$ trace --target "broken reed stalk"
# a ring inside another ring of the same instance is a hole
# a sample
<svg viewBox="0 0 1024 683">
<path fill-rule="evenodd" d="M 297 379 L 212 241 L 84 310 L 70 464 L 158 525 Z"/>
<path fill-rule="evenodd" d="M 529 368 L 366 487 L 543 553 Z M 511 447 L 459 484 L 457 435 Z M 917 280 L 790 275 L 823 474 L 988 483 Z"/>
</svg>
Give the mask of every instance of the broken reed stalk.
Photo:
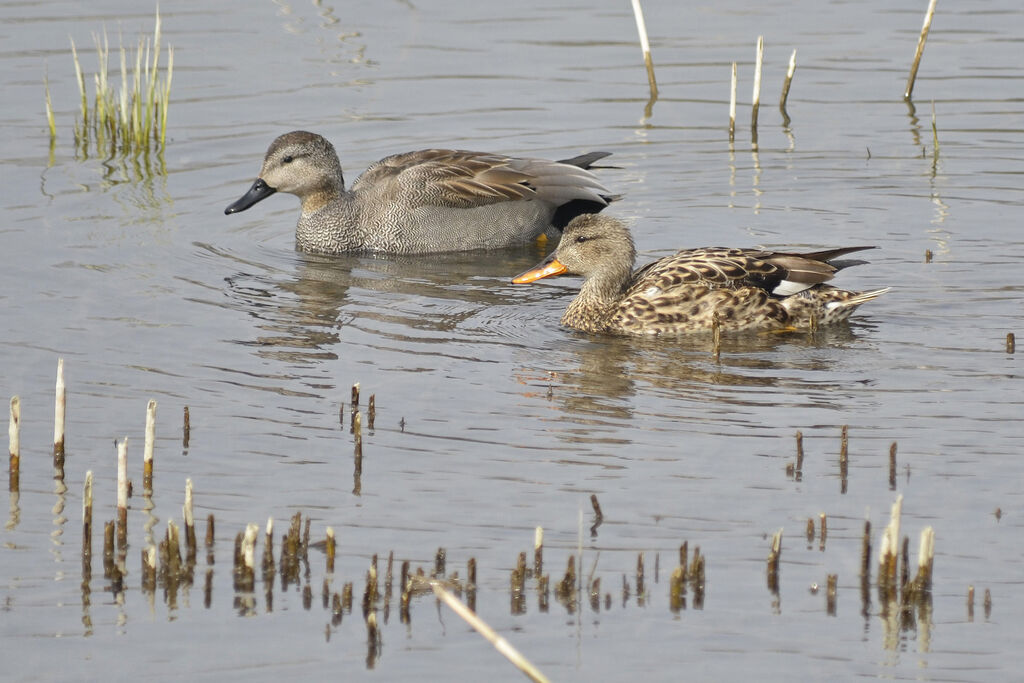
<svg viewBox="0 0 1024 683">
<path fill-rule="evenodd" d="M 866 616 L 870 613 L 870 568 L 871 546 L 870 538 L 871 530 L 871 524 L 870 520 L 865 520 L 864 532 L 862 540 L 861 557 L 861 570 L 860 574 L 861 586 L 862 614 Z"/>
<path fill-rule="evenodd" d="M 351 386 L 351 399 L 350 403 L 351 419 L 354 420 L 358 414 L 360 394 L 360 383 L 356 382 Z M 350 430 L 354 429 L 354 425 Z"/>
<path fill-rule="evenodd" d="M 543 571 L 543 536 L 544 534 L 542 526 L 537 526 L 535 530 L 534 551 L 534 576 L 540 579 Z M 475 583 L 475 578 L 473 582 Z"/>
<path fill-rule="evenodd" d="M 837 587 L 838 579 L 837 574 L 827 574 L 826 605 L 827 614 L 831 616 L 836 616 L 837 592 Z"/>
<path fill-rule="evenodd" d="M 796 433 L 796 465 L 795 470 L 797 474 L 801 474 L 804 456 L 803 441 L 803 436 L 802 431 L 798 430 Z"/>
<path fill-rule="evenodd" d="M 910 589 L 914 594 L 919 596 L 931 590 L 932 571 L 934 558 L 934 530 L 930 526 L 924 528 L 921 532 L 919 544 L 918 569 Z"/>
<path fill-rule="evenodd" d="M 651 101 L 658 97 L 658 90 L 655 77 L 653 64 L 646 26 L 641 5 L 639 0 L 632 0 L 632 5 L 642 50 L 649 83 Z"/>
<path fill-rule="evenodd" d="M 127 545 L 127 509 L 128 489 L 127 466 L 127 436 L 116 443 L 117 456 L 117 547 L 123 550 Z"/>
<path fill-rule="evenodd" d="M 889 484 L 890 490 L 896 490 L 896 464 L 897 442 L 893 441 L 890 447 L 889 454 Z"/>
<path fill-rule="evenodd" d="M 183 407 L 183 435 L 182 444 L 184 449 L 188 449 L 190 440 L 190 413 L 188 405 Z"/>
<path fill-rule="evenodd" d="M 734 139 L 735 131 L 736 109 L 737 93 L 737 63 L 732 61 L 731 70 L 731 84 L 730 95 L 729 118 L 729 139 L 731 143 Z"/>
<path fill-rule="evenodd" d="M 824 552 L 827 535 L 827 518 L 826 513 L 822 512 L 819 516 L 820 520 L 820 527 L 819 550 Z"/>
<path fill-rule="evenodd" d="M 44 73 L 45 107 L 47 121 L 50 137 L 51 147 L 56 138 L 56 127 L 50 93 L 48 78 L 48 67 Z"/>
<path fill-rule="evenodd" d="M 878 586 L 880 597 L 885 603 L 895 599 L 896 595 L 899 543 L 900 520 L 903 496 L 899 495 L 892 506 L 890 520 L 883 533 L 879 549 L 879 563 Z"/>
<path fill-rule="evenodd" d="M 368 428 L 372 431 L 374 427 L 376 411 L 375 404 L 375 394 L 371 394 L 368 404 L 367 414 L 367 418 Z"/>
<path fill-rule="evenodd" d="M 54 457 L 62 459 L 65 451 L 65 428 L 66 406 L 66 387 L 64 373 L 64 359 L 59 357 L 55 389 L 55 407 L 54 430 Z"/>
<path fill-rule="evenodd" d="M 149 400 L 147 406 L 145 429 L 145 436 L 143 460 L 143 489 L 146 494 L 150 495 L 152 491 L 153 459 L 153 455 L 155 436 L 155 425 L 157 402 L 154 400 Z"/>
<path fill-rule="evenodd" d="M 904 99 L 910 101 L 918 70 L 933 17 L 936 5 L 936 0 L 930 0 L 923 23 L 911 68 L 906 85 L 904 95 Z"/>
<path fill-rule="evenodd" d="M 791 55 L 783 85 L 779 103 L 779 108 L 783 118 L 783 125 L 788 126 L 790 122 L 790 118 L 787 113 L 786 106 L 791 86 L 791 83 L 795 73 L 796 63 L 796 58 L 797 50 L 794 49 Z"/>
<path fill-rule="evenodd" d="M 1009 332 L 1006 336 L 1006 353 L 1011 355 L 1015 353 L 1015 336 L 1013 332 Z"/>
<path fill-rule="evenodd" d="M 21 419 L 20 400 L 19 396 L 13 396 L 10 400 L 9 443 L 9 491 L 13 493 L 18 491 L 20 487 L 20 423 Z"/>
<path fill-rule="evenodd" d="M 91 470 L 86 473 L 83 489 L 82 513 L 83 525 L 82 550 L 83 580 L 88 581 L 91 577 L 92 539 L 93 507 L 93 475 Z"/>
<path fill-rule="evenodd" d="M 184 504 L 183 507 L 183 517 L 185 528 L 187 560 L 190 565 L 194 563 L 197 552 L 197 543 L 195 529 L 193 497 L 193 484 L 191 478 L 186 479 Z"/>
<path fill-rule="evenodd" d="M 469 609 L 454 595 L 443 587 L 440 581 L 413 576 L 409 578 L 413 583 L 424 582 L 431 588 L 438 599 L 443 602 L 495 647 L 509 661 L 533 681 L 538 682 L 546 682 L 550 680 L 520 653 L 503 637 L 498 634 L 485 622 Z"/>
<path fill-rule="evenodd" d="M 764 40 L 763 36 L 758 36 L 756 55 L 753 90 L 752 95 L 751 127 L 753 135 L 756 141 L 756 135 L 760 100 L 761 84 L 764 50 Z"/>
<path fill-rule="evenodd" d="M 327 527 L 326 532 L 326 570 L 329 574 L 333 574 L 334 570 L 335 562 L 336 544 L 334 531 L 332 527 Z"/>
<path fill-rule="evenodd" d="M 848 425 L 843 425 L 841 429 L 841 446 L 839 458 L 839 463 L 841 486 L 841 493 L 846 494 L 848 485 Z"/>
<path fill-rule="evenodd" d="M 767 581 L 769 589 L 775 595 L 779 590 L 779 565 L 781 554 L 781 545 L 783 530 L 781 529 L 773 535 L 771 545 L 770 552 L 767 561 Z"/>
</svg>

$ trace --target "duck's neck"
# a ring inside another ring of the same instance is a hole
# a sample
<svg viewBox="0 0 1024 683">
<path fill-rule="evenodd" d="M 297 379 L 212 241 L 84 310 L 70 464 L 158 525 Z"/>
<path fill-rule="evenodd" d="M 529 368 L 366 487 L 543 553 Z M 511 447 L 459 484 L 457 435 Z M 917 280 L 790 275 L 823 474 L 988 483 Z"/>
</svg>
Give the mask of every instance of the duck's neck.
<svg viewBox="0 0 1024 683">
<path fill-rule="evenodd" d="M 630 271 L 608 273 L 595 275 L 585 280 L 578 295 L 570 304 L 562 318 L 562 324 L 585 332 L 599 332 L 606 331 L 612 317 L 618 309 L 628 283 Z"/>
<path fill-rule="evenodd" d="M 296 230 L 296 241 L 298 249 L 309 252 L 334 254 L 365 249 L 365 237 L 363 233 L 358 206 L 349 192 L 343 190 L 326 190 L 308 195 L 303 198 L 300 218 Z"/>
</svg>

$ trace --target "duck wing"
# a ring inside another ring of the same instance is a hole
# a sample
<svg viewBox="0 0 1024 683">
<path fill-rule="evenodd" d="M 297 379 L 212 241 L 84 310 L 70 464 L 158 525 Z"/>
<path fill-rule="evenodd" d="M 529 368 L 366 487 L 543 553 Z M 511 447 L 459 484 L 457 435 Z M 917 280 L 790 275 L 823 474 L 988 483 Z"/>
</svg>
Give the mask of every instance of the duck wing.
<svg viewBox="0 0 1024 683">
<path fill-rule="evenodd" d="M 390 156 L 370 166 L 353 184 L 352 191 L 364 190 L 402 198 L 415 205 L 431 205 L 458 208 L 468 208 L 508 201 L 537 199 L 559 206 L 574 200 L 583 200 L 605 205 L 612 199 L 608 191 L 587 168 L 608 153 L 590 153 L 561 162 L 539 159 L 523 159 L 494 154 L 459 150 L 430 149 Z"/>
<path fill-rule="evenodd" d="M 863 262 L 858 261 L 830 262 L 848 253 L 874 248 L 860 246 L 804 253 L 777 252 L 753 249 L 723 248 L 706 248 L 682 250 L 673 255 L 657 260 L 635 271 L 626 297 L 636 294 L 649 298 L 660 295 L 671 295 L 673 291 L 682 288 L 705 287 L 710 289 L 754 287 L 780 297 L 791 295 L 832 279 L 840 269 Z"/>
</svg>

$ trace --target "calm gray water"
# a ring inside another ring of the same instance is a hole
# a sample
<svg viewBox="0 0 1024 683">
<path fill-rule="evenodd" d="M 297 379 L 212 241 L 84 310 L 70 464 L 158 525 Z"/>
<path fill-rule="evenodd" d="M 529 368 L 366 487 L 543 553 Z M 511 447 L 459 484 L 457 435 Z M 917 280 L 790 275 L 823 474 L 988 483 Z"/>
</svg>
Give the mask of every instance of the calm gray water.
<svg viewBox="0 0 1024 683">
<path fill-rule="evenodd" d="M 453 614 L 420 596 L 407 627 L 392 611 L 371 669 L 359 608 L 335 627 L 319 599 L 324 555 L 311 550 L 312 608 L 294 588 L 246 611 L 235 604 L 230 562 L 233 537 L 249 523 L 309 514 L 314 541 L 331 525 L 340 538 L 336 582 L 361 581 L 375 552 L 430 569 L 437 547 L 446 547 L 450 572 L 478 559 L 478 612 L 554 680 L 779 680 L 841 678 L 989 681 L 1013 679 L 1024 665 L 1021 579 L 1022 383 L 1018 358 L 1006 352 L 1006 333 L 1022 333 L 1024 174 L 1024 10 L 1009 0 L 939 4 L 910 110 L 901 95 L 927 2 L 647 3 L 661 96 L 646 119 L 647 86 L 629 3 L 300 2 L 162 2 L 164 39 L 176 48 L 165 175 L 146 172 L 144 161 L 75 157 L 71 131 L 78 100 L 68 38 L 76 40 L 87 75 L 96 69 L 91 33 L 106 28 L 115 45 L 152 31 L 152 7 L 113 1 L 0 3 L 3 164 L 0 359 L 3 393 L 22 400 L 22 475 L 2 535 L 0 640 L 10 680 L 330 678 L 520 680 L 520 675 Z M 433 145 L 560 158 L 597 148 L 615 153 L 601 177 L 624 198 L 611 210 L 631 220 L 642 259 L 701 245 L 812 247 L 873 244 L 869 265 L 842 272 L 840 286 L 894 289 L 845 326 L 816 335 L 726 342 L 716 364 L 704 339 L 650 342 L 585 337 L 557 325 L 577 283 L 569 279 L 517 288 L 508 279 L 543 256 L 539 249 L 425 259 L 306 256 L 293 251 L 296 199 L 278 195 L 243 214 L 225 217 L 222 209 L 247 188 L 272 137 L 297 127 L 321 132 L 336 144 L 349 180 L 381 156 Z M 130 473 L 139 491 L 145 402 L 159 401 L 154 496 L 156 532 L 180 518 L 185 478 L 195 483 L 197 517 L 216 514 L 218 531 L 212 603 L 204 607 L 201 580 L 171 608 L 158 590 L 152 602 L 138 587 L 147 520 L 138 492 L 129 513 L 128 575 L 122 603 L 107 590 L 97 549 L 89 605 L 83 606 L 80 562 L 82 481 L 93 470 L 98 522 L 114 518 L 115 438 L 129 436 Z M 920 529 L 933 526 L 937 540 L 931 617 L 903 630 L 886 623 L 874 589 L 868 616 L 862 616 L 858 574 L 863 520 L 872 521 L 874 545 L 899 493 L 914 563 Z M 599 498 L 605 518 L 595 537 L 585 530 L 583 563 L 613 596 L 611 608 L 539 611 L 531 583 L 525 615 L 511 614 L 507 576 L 539 525 L 546 529 L 546 562 L 555 583 L 593 515 L 589 495 Z M 708 557 L 704 609 L 669 610 L 667 578 L 683 540 Z M 361 489 L 354 493 L 353 438 L 337 419 L 354 381 L 376 396 L 376 429 L 364 433 Z M 57 358 L 64 357 L 69 388 L 65 494 L 54 481 L 50 450 Z M 748 109 L 757 35 L 767 44 L 758 148 L 751 146 Z M 778 599 L 765 586 L 769 536 L 784 528 Z M 43 112 L 43 74 L 48 70 L 60 134 L 51 162 Z M 799 51 L 786 129 L 775 105 L 789 53 Z M 736 144 L 726 137 L 730 62 L 741 65 Z M 648 595 L 621 600 L 622 576 L 633 582 L 638 552 L 645 555 Z M 805 434 L 803 480 L 787 477 L 797 429 Z M 827 546 L 804 539 L 806 519 L 828 515 Z M 844 494 L 838 462 L 840 426 L 849 424 L 849 470 Z M 838 574 L 837 614 L 827 615 L 823 586 Z M 898 442 L 897 490 L 888 485 L 890 443 Z M 191 411 L 190 447 L 182 449 L 182 407 Z M 972 620 L 965 604 L 970 585 L 978 591 Z M 932 142 L 932 102 L 940 147 Z"/>
</svg>

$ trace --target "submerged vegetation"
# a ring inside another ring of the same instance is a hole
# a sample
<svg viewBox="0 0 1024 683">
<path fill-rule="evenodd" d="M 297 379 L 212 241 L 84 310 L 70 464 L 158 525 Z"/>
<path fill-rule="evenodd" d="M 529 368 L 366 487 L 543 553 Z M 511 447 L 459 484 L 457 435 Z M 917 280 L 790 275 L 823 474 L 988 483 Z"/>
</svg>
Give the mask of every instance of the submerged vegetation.
<svg viewBox="0 0 1024 683">
<path fill-rule="evenodd" d="M 108 76 L 110 56 L 109 42 L 105 28 L 102 34 L 92 33 L 97 55 L 97 70 L 93 76 L 94 94 L 91 104 L 86 87 L 86 79 L 74 40 L 71 46 L 80 98 L 80 111 L 74 125 L 76 154 L 88 155 L 90 151 L 107 156 L 161 153 L 165 145 L 174 54 L 172 46 L 167 48 L 167 62 L 162 75 L 160 64 L 161 40 L 161 18 L 157 11 L 152 38 L 140 37 L 134 52 L 121 45 L 119 49 L 121 81 L 119 90 L 113 87 Z M 57 134 L 47 76 L 45 80 L 46 112 L 52 148 Z"/>
</svg>

